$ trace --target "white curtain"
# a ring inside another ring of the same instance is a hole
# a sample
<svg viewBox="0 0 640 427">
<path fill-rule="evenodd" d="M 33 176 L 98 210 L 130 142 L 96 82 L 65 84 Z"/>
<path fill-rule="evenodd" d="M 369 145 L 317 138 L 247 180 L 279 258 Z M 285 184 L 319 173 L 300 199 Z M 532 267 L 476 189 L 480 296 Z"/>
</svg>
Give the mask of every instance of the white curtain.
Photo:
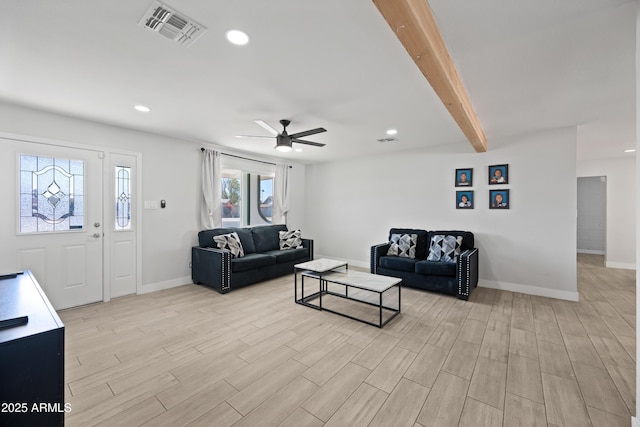
<svg viewBox="0 0 640 427">
<path fill-rule="evenodd" d="M 203 149 L 202 172 L 202 193 L 201 218 L 201 223 L 202 229 L 210 229 L 222 226 L 221 177 L 221 172 L 220 153 L 216 151 L 208 149 Z"/>
<path fill-rule="evenodd" d="M 289 165 L 276 165 L 273 187 L 273 201 L 272 224 L 287 224 L 287 214 L 289 210 Z"/>
</svg>

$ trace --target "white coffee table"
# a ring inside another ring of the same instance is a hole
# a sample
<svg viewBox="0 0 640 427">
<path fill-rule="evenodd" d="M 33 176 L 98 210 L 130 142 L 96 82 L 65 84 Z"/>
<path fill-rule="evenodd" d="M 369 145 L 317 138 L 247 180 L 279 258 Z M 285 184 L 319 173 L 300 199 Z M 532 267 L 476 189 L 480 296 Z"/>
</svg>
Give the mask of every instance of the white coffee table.
<svg viewBox="0 0 640 427">
<path fill-rule="evenodd" d="M 401 312 L 401 287 L 402 279 L 398 278 L 371 274 L 357 271 L 350 271 L 346 262 L 326 259 L 319 259 L 300 264 L 294 265 L 294 283 L 295 289 L 294 296 L 295 302 L 315 309 L 328 311 L 333 313 L 381 328 Z M 323 306 L 322 295 L 330 295 L 377 307 L 379 312 L 379 321 L 375 323 L 340 312 Z M 383 295 L 395 287 L 397 287 L 398 297 L 397 308 L 383 305 Z M 304 296 L 304 277 L 317 279 L 319 284 L 319 290 L 310 295 Z M 353 297 L 348 294 L 350 289 L 355 289 L 378 295 L 373 302 Z M 329 290 L 328 283 L 344 286 L 344 293 Z M 297 299 L 297 275 L 301 271 L 301 298 Z M 392 315 L 383 321 L 383 310 L 391 311 Z M 309 301 L 318 299 L 317 305 Z"/>
</svg>

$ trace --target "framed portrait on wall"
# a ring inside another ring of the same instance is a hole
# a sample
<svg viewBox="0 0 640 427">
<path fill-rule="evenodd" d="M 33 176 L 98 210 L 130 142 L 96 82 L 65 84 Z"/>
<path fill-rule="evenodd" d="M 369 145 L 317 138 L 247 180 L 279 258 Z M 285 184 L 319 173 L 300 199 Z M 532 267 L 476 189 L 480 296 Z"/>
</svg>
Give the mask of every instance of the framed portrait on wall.
<svg viewBox="0 0 640 427">
<path fill-rule="evenodd" d="M 473 202 L 474 204 L 473 195 L 473 191 L 472 190 L 468 191 L 456 191 L 456 209 L 473 209 Z"/>
<path fill-rule="evenodd" d="M 493 165 L 488 167 L 489 177 L 489 185 L 509 184 L 509 177 L 508 164 L 503 164 L 501 165 Z"/>
<path fill-rule="evenodd" d="M 490 209 L 509 209 L 510 205 L 510 198 L 509 189 L 504 189 L 502 190 L 490 190 L 489 192 L 490 198 L 489 202 L 490 206 Z"/>
<path fill-rule="evenodd" d="M 464 168 L 462 169 L 456 169 L 455 178 L 455 187 L 469 187 L 473 186 L 473 168 Z"/>
</svg>

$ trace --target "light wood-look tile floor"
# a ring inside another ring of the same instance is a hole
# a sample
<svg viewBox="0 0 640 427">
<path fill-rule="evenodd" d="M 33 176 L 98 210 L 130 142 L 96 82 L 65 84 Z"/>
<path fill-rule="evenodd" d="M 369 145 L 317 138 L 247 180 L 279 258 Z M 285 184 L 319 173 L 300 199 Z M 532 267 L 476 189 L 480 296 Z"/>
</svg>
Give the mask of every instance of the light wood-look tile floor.
<svg viewBox="0 0 640 427">
<path fill-rule="evenodd" d="M 448 296 L 403 288 L 401 314 L 381 330 L 328 312 L 321 312 L 293 303 L 293 279 L 289 276 L 221 295 L 208 288 L 193 285 L 67 310 L 60 313 L 66 327 L 66 393 L 73 410 L 66 417 L 67 426 L 321 426 L 558 426 L 628 426 L 635 407 L 635 271 L 604 269 L 602 256 L 578 256 L 579 303 L 570 302 L 482 288 L 476 289 L 467 303 Z"/>
</svg>

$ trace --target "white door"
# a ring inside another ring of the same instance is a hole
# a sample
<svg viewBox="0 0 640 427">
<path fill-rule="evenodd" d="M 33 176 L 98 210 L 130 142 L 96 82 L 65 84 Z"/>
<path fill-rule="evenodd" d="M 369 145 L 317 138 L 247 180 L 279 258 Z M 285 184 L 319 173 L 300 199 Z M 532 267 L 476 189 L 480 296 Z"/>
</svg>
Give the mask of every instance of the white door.
<svg viewBox="0 0 640 427">
<path fill-rule="evenodd" d="M 0 234 L 2 241 L 2 248 L 0 252 L 0 272 L 31 270 L 56 309 L 67 308 L 103 300 L 103 154 L 98 151 L 6 139 L 0 139 L 0 178 L 3 182 L 12 184 L 4 186 L 4 201 L 13 208 L 2 209 L 0 215 Z"/>
</svg>

